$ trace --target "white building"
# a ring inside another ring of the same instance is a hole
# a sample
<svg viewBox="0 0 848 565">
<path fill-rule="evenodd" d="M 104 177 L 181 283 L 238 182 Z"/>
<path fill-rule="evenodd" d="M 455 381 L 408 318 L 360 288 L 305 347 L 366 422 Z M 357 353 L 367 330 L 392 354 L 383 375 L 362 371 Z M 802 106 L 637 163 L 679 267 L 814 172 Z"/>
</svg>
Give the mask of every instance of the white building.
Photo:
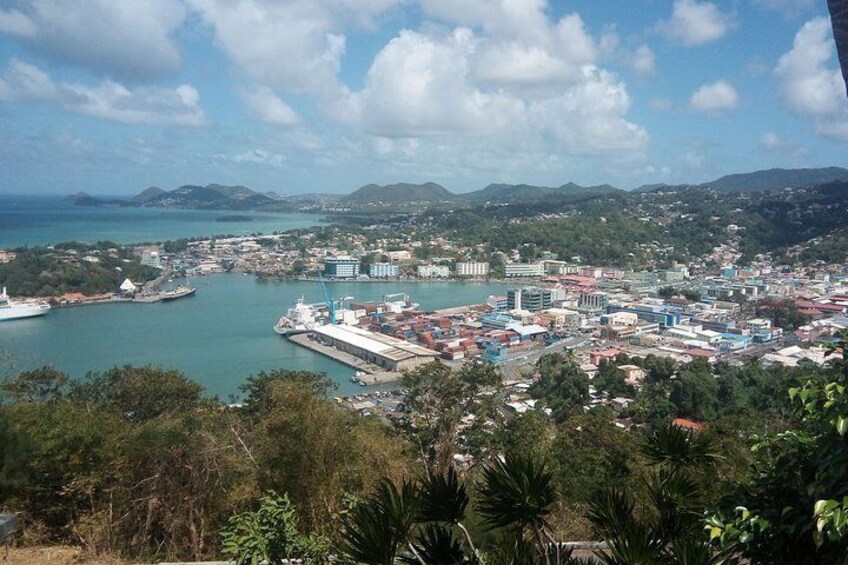
<svg viewBox="0 0 848 565">
<path fill-rule="evenodd" d="M 411 260 L 412 256 L 410 250 L 398 250 L 394 251 L 388 251 L 383 254 L 388 257 L 390 261 L 395 262 L 406 261 Z"/>
<path fill-rule="evenodd" d="M 359 276 L 359 260 L 349 256 L 340 256 L 336 257 L 327 257 L 324 261 L 326 269 L 324 274 L 331 278 L 354 278 Z"/>
<path fill-rule="evenodd" d="M 397 278 L 399 275 L 399 267 L 397 264 L 387 263 L 372 263 L 369 267 L 369 274 L 370 278 Z"/>
<path fill-rule="evenodd" d="M 505 273 L 506 277 L 541 277 L 544 273 L 544 267 L 543 263 L 509 263 L 505 265 Z"/>
<path fill-rule="evenodd" d="M 419 265 L 417 268 L 417 275 L 421 278 L 446 278 L 450 277 L 450 271 L 449 267 L 441 265 Z"/>
<path fill-rule="evenodd" d="M 462 277 L 479 277 L 488 275 L 490 266 L 488 262 L 479 262 L 470 261 L 466 262 L 456 262 L 456 275 Z"/>
</svg>

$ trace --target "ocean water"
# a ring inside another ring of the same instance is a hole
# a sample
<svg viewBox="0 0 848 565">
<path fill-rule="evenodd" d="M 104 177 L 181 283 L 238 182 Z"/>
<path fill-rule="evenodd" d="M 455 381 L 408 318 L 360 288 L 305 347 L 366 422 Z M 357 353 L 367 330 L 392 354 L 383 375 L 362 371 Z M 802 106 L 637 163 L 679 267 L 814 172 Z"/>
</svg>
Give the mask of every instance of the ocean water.
<svg viewBox="0 0 848 565">
<path fill-rule="evenodd" d="M 254 233 L 268 233 L 312 226 L 321 222 L 321 216 L 308 214 L 288 213 L 245 212 L 143 208 L 103 208 L 76 206 L 66 201 L 60 196 L 18 196 L 0 195 L 0 248 L 12 248 L 27 245 L 40 245 L 70 241 L 94 242 L 108 240 L 123 244 L 162 241 L 183 238 L 222 234 L 247 235 Z M 232 222 L 217 222 L 218 217 L 233 214 L 250 216 L 254 221 Z"/>
<path fill-rule="evenodd" d="M 205 386 L 207 392 L 225 399 L 236 393 L 246 377 L 259 371 L 283 368 L 324 371 L 339 384 L 339 394 L 361 391 L 360 387 L 349 382 L 353 369 L 300 347 L 275 334 L 272 328 L 278 319 L 301 295 L 309 302 L 322 302 L 321 286 L 313 282 L 269 282 L 242 275 L 223 274 L 189 280 L 198 289 L 195 296 L 168 303 L 97 305 L 54 309 L 46 317 L 0 323 L 0 375 L 50 364 L 74 377 L 124 364 L 151 364 L 178 369 Z M 385 293 L 405 292 L 425 310 L 482 302 L 491 294 L 506 292 L 503 285 L 484 283 L 338 283 L 327 283 L 328 292 L 335 297 L 352 296 L 364 300 L 380 300 Z"/>
</svg>

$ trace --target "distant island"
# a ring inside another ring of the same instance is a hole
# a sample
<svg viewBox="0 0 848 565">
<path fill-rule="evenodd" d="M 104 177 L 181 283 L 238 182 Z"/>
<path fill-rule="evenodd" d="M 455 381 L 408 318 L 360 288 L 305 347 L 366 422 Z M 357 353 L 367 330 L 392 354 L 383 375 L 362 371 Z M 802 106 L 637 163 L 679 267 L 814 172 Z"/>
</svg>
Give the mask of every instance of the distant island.
<svg viewBox="0 0 848 565">
<path fill-rule="evenodd" d="M 245 215 L 224 215 L 216 218 L 216 222 L 250 222 L 255 221 L 253 217 Z"/>
<path fill-rule="evenodd" d="M 814 186 L 833 182 L 848 181 L 848 169 L 837 167 L 804 169 L 775 169 L 727 175 L 707 183 L 670 185 L 664 184 L 648 184 L 628 192 L 608 184 L 585 186 L 570 182 L 557 186 L 540 186 L 525 184 L 490 184 L 482 189 L 465 193 L 453 193 L 440 184 L 430 182 L 421 184 L 399 183 L 386 185 L 368 184 L 348 194 L 313 193 L 283 196 L 273 192 L 260 193 L 242 185 L 185 185 L 170 191 L 154 186 L 126 199 L 100 198 L 81 192 L 65 198 L 76 205 L 103 207 L 143 207 L 258 211 L 366 214 L 420 211 L 427 208 L 446 210 L 479 206 L 525 205 L 552 199 L 580 199 L 650 192 L 672 192 L 707 189 L 724 194 L 755 193 Z M 246 221 L 225 219 L 218 221 Z"/>
</svg>

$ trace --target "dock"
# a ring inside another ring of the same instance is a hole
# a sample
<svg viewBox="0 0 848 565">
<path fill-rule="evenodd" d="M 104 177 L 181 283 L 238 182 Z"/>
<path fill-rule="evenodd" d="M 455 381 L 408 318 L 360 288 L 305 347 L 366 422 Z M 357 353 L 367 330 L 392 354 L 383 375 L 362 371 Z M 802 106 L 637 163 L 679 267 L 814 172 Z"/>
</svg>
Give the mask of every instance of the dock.
<svg viewBox="0 0 848 565">
<path fill-rule="evenodd" d="M 323 355 L 364 373 L 358 380 L 367 385 L 374 385 L 385 384 L 399 381 L 402 377 L 402 373 L 386 371 L 355 356 L 335 348 L 318 343 L 309 337 L 309 333 L 287 335 L 289 340 L 296 344 Z"/>
</svg>

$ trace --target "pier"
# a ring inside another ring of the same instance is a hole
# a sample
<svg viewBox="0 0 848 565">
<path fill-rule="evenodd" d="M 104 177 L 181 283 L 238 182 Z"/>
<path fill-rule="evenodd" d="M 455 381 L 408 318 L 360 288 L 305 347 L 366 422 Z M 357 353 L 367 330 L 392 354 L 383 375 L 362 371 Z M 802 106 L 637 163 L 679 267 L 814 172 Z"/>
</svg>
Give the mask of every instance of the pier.
<svg viewBox="0 0 848 565">
<path fill-rule="evenodd" d="M 287 336 L 289 340 L 296 344 L 323 355 L 364 373 L 358 380 L 367 385 L 373 385 L 384 384 L 399 381 L 403 373 L 386 371 L 353 355 L 332 347 L 321 344 L 310 338 L 311 333 L 302 333 Z"/>
</svg>

